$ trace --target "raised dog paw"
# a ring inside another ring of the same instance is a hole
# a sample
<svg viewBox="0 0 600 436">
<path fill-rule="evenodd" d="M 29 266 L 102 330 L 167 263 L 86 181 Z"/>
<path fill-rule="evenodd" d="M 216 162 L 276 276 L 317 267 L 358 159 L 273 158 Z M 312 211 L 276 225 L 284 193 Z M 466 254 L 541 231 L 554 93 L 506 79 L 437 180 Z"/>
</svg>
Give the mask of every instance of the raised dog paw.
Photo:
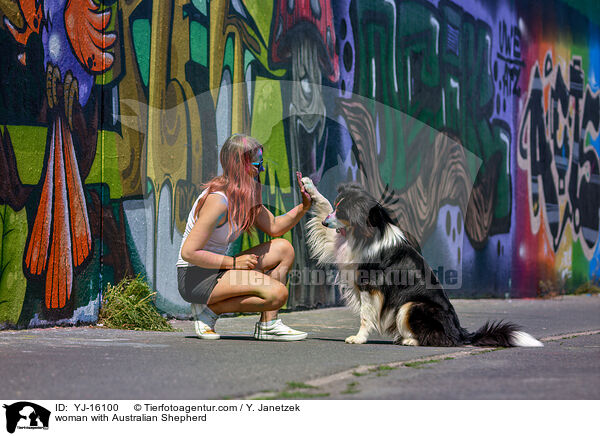
<svg viewBox="0 0 600 436">
<path fill-rule="evenodd" d="M 364 338 L 357 335 L 352 335 L 354 336 L 350 336 L 345 339 L 345 342 L 351 344 L 363 344 L 367 342 L 368 341 Z"/>
<path fill-rule="evenodd" d="M 312 197 L 318 194 L 319 194 L 312 180 L 308 177 L 303 177 L 301 180 L 303 184 L 305 189 L 311 196 Z"/>
<path fill-rule="evenodd" d="M 318 191 L 312 180 L 308 177 L 303 177 L 301 180 L 307 193 L 310 195 L 313 201 L 316 205 L 320 206 L 320 210 L 315 210 L 314 213 L 330 213 L 333 209 L 331 205 L 327 199 Z"/>
</svg>

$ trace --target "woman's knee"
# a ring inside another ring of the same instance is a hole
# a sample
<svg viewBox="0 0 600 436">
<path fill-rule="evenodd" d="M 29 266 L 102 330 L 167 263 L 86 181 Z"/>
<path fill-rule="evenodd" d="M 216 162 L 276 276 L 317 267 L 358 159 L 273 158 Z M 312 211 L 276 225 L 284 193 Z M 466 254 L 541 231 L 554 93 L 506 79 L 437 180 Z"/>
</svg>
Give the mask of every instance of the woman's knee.
<svg viewBox="0 0 600 436">
<path fill-rule="evenodd" d="M 288 298 L 288 291 L 287 287 L 283 284 L 279 282 L 275 282 L 270 287 L 266 301 L 270 308 L 269 310 L 273 310 L 278 309 L 283 306 L 286 302 Z"/>
<path fill-rule="evenodd" d="M 277 296 L 278 300 L 278 304 L 280 304 L 280 307 L 284 305 L 287 301 L 289 295 L 288 290 L 288 289 L 282 282 L 281 286 L 278 286 Z"/>
<path fill-rule="evenodd" d="M 293 261 L 295 256 L 295 252 L 293 247 L 291 243 L 287 240 L 282 238 L 278 238 L 271 240 L 271 242 L 279 253 L 282 260 L 287 260 L 291 264 Z"/>
</svg>

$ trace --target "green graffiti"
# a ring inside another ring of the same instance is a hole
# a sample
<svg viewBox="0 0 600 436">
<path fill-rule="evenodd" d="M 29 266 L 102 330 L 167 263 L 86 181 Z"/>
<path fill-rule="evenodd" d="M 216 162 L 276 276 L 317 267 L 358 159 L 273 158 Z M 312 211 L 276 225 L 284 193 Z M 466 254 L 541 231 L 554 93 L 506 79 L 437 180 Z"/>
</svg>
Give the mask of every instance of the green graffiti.
<svg viewBox="0 0 600 436">
<path fill-rule="evenodd" d="M 8 126 L 16 159 L 19 176 L 23 184 L 28 185 L 36 185 L 39 181 L 43 167 L 44 155 L 44 148 L 40 145 L 44 145 L 46 141 L 47 127 L 29 126 Z"/>
<path fill-rule="evenodd" d="M 24 301 L 27 283 L 23 273 L 22 262 L 27 233 L 27 218 L 25 209 L 16 212 L 6 205 L 0 205 L 0 212 L 0 325 L 4 323 L 16 325 L 20 315 Z"/>
<path fill-rule="evenodd" d="M 207 15 L 208 13 L 208 9 L 207 0 L 192 0 L 191 2 L 197 10 L 201 12 L 202 14 Z"/>
<path fill-rule="evenodd" d="M 487 23 L 475 19 L 458 6 L 445 2 L 438 9 L 426 2 L 408 1 L 396 4 L 397 10 L 388 1 L 357 2 L 355 14 L 357 22 L 354 26 L 362 30 L 356 33 L 356 93 L 382 103 L 374 117 L 378 118 L 381 148 L 379 157 L 381 176 L 391 187 L 401 190 L 412 184 L 419 175 L 422 155 L 419 139 L 425 127 L 415 123 L 408 132 L 396 115 L 400 110 L 438 130 L 449 134 L 486 163 L 498 152 L 502 157 L 497 168 L 491 168 L 497 172 L 493 232 L 508 231 L 511 206 L 510 178 L 507 170 L 510 157 L 508 153 L 512 137 L 509 125 L 500 120 L 493 120 L 494 84 L 491 73 L 491 53 L 492 31 Z M 477 162 L 470 158 L 471 178 L 476 177 Z"/>
<path fill-rule="evenodd" d="M 117 152 L 116 143 L 116 136 L 115 132 L 99 131 L 98 140 L 95 157 L 89 174 L 85 181 L 86 184 L 103 183 L 108 185 L 111 199 L 117 199 L 123 197 L 123 191 L 120 171 L 119 170 L 119 161 L 120 157 Z"/>
<path fill-rule="evenodd" d="M 146 19 L 138 19 L 133 21 L 131 30 L 133 37 L 135 55 L 142 80 L 145 86 L 148 86 L 150 66 L 150 36 L 151 31 L 150 20 Z"/>
<path fill-rule="evenodd" d="M 191 60 L 200 64 L 206 67 L 208 66 L 208 31 L 206 27 L 197 21 L 190 21 L 190 54 Z"/>
<path fill-rule="evenodd" d="M 233 36 L 229 35 L 227 39 L 223 56 L 223 68 L 228 67 L 230 70 L 232 77 L 234 73 L 234 59 L 235 53 L 234 55 L 235 44 Z"/>
</svg>

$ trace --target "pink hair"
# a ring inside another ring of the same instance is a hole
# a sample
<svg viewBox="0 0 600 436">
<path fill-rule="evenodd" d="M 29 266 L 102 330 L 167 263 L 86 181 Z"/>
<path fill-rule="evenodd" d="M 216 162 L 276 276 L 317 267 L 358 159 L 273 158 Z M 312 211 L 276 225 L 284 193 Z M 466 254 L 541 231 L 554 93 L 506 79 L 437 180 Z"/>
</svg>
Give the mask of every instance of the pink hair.
<svg viewBox="0 0 600 436">
<path fill-rule="evenodd" d="M 228 199 L 228 223 L 250 234 L 262 205 L 262 190 L 261 183 L 252 177 L 250 169 L 252 167 L 251 163 L 259 149 L 262 150 L 263 146 L 255 139 L 249 136 L 240 134 L 233 134 L 224 144 L 220 153 L 220 159 L 223 170 L 223 175 L 214 178 L 201 187 L 209 190 L 198 203 L 194 213 L 196 219 L 208 195 L 213 192 L 220 191 L 224 192 Z"/>
</svg>

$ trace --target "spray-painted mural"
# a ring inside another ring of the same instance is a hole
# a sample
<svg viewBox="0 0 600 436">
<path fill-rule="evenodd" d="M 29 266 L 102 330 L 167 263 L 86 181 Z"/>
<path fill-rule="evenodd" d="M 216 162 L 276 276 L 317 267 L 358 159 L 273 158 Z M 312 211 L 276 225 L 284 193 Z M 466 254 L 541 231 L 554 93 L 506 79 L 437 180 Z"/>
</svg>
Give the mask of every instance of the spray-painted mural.
<svg viewBox="0 0 600 436">
<path fill-rule="evenodd" d="M 461 284 L 450 292 L 456 296 L 535 297 L 540 281 L 560 277 L 572 288 L 585 281 L 600 279 L 600 83 L 600 27 L 558 0 L 540 10 L 529 1 L 367 0 L 0 0 L 0 229 L 0 326 L 30 327 L 96 321 L 103 287 L 128 275 L 143 274 L 157 290 L 156 306 L 168 314 L 185 315 L 189 309 L 177 292 L 175 264 L 187 215 L 203 183 L 219 172 L 218 153 L 227 136 L 238 131 L 252 134 L 265 145 L 264 202 L 277 215 L 300 201 L 292 176 L 297 168 L 313 178 L 325 196 L 334 197 L 337 183 L 353 180 L 361 183 L 390 208 L 399 224 L 418 239 L 430 264 L 460 272 Z M 340 304 L 336 289 L 324 283 L 290 282 L 290 309 Z M 301 225 L 285 236 L 296 248 L 296 269 L 311 268 Z M 266 240 L 258 233 L 235 242 L 240 249 Z"/>
</svg>

